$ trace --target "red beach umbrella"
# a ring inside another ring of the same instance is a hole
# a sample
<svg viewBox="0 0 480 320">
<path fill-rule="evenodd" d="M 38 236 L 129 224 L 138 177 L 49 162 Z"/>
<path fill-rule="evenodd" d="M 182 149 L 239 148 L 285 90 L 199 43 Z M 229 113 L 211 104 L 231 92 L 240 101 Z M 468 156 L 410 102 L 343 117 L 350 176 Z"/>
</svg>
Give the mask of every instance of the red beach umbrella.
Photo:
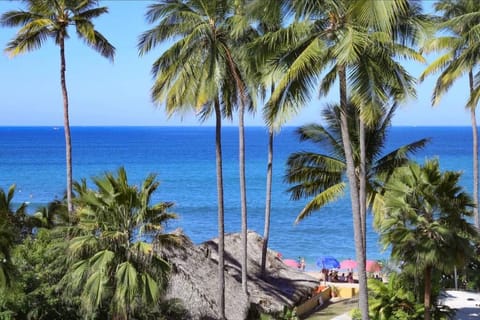
<svg viewBox="0 0 480 320">
<path fill-rule="evenodd" d="M 358 266 L 357 265 L 356 261 L 349 259 L 348 259 L 340 262 L 340 269 L 354 269 Z"/>
<path fill-rule="evenodd" d="M 291 259 L 285 259 L 283 260 L 282 260 L 284 264 L 290 267 L 295 268 L 299 268 L 299 262 L 297 260 Z"/>
<path fill-rule="evenodd" d="M 366 271 L 369 272 L 377 272 L 381 271 L 381 267 L 379 263 L 377 261 L 373 260 L 367 260 L 366 263 Z"/>
</svg>

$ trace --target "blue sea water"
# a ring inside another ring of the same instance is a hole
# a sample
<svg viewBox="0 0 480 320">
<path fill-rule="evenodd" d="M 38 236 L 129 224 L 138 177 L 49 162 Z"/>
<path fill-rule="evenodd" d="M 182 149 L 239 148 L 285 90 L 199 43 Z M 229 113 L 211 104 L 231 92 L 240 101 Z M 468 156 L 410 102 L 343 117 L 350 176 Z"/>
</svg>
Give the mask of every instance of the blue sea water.
<svg viewBox="0 0 480 320">
<path fill-rule="evenodd" d="M 175 201 L 174 211 L 179 215 L 179 219 L 169 225 L 170 229 L 180 227 L 196 244 L 217 236 L 216 184 L 214 139 L 215 131 L 213 127 L 72 127 L 73 158 L 73 172 L 75 180 L 97 176 L 107 171 L 116 171 L 121 165 L 126 168 L 130 183 L 139 183 L 150 173 L 156 173 L 161 185 L 153 201 Z M 309 217 L 296 226 L 292 223 L 306 201 L 292 201 L 286 191 L 288 187 L 283 180 L 286 159 L 293 152 L 313 148 L 308 144 L 299 142 L 292 127 L 286 127 L 275 138 L 275 148 L 270 247 L 282 253 L 284 257 L 295 258 L 302 256 L 306 258 L 308 268 L 313 269 L 318 258 L 327 255 L 334 255 L 338 260 L 355 257 L 351 209 L 348 193 L 341 199 Z M 63 129 L 48 127 L 0 127 L 0 187 L 6 190 L 13 182 L 17 185 L 14 203 L 28 201 L 31 212 L 54 199 L 62 198 L 65 188 L 65 154 Z M 393 127 L 389 133 L 385 153 L 407 143 L 426 137 L 432 138 L 430 144 L 414 157 L 422 163 L 426 158 L 439 157 L 442 169 L 463 171 L 462 184 L 468 191 L 472 190 L 472 159 L 471 127 Z M 263 235 L 267 152 L 267 130 L 260 127 L 247 127 L 246 134 L 248 228 Z M 234 127 L 223 127 L 223 147 L 226 232 L 238 232 L 240 228 L 240 212 L 238 166 L 238 130 Z M 387 259 L 389 254 L 381 249 L 369 216 L 368 222 L 367 247 L 367 259 Z"/>
</svg>

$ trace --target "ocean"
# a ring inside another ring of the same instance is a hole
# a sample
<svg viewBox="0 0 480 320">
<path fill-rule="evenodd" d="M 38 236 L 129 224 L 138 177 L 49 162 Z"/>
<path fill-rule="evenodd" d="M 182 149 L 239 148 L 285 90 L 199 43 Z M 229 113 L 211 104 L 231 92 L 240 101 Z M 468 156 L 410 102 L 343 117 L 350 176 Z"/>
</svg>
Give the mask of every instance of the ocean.
<svg viewBox="0 0 480 320">
<path fill-rule="evenodd" d="M 139 184 L 149 173 L 156 173 L 161 185 L 154 197 L 154 201 L 172 201 L 176 204 L 173 210 L 180 218 L 168 225 L 169 230 L 179 227 L 197 244 L 217 236 L 216 184 L 214 139 L 216 130 L 212 127 L 72 127 L 73 163 L 74 180 L 85 178 L 89 181 L 107 171 L 115 171 L 122 166 L 127 170 L 129 182 Z M 348 193 L 341 199 L 310 216 L 296 226 L 293 222 L 304 204 L 304 200 L 292 201 L 286 191 L 289 186 L 284 183 L 285 163 L 290 153 L 302 150 L 319 150 L 306 143 L 300 143 L 294 132 L 295 127 L 286 127 L 275 137 L 271 225 L 269 247 L 281 253 L 286 258 L 306 257 L 307 269 L 316 269 L 315 262 L 319 258 L 330 254 L 340 260 L 355 257 L 351 209 Z M 65 189 L 65 157 L 63 127 L 0 127 L 0 187 L 6 191 L 11 184 L 16 184 L 14 203 L 28 202 L 30 212 L 55 199 L 62 199 Z M 390 130 L 384 154 L 402 145 L 424 138 L 431 138 L 431 142 L 413 158 L 420 162 L 435 157 L 439 158 L 443 170 L 463 171 L 461 183 L 468 191 L 472 190 L 472 140 L 470 127 L 394 127 Z M 248 219 L 248 229 L 263 235 L 264 221 L 267 150 L 267 129 L 260 127 L 246 127 L 246 156 Z M 225 232 L 240 232 L 240 206 L 238 168 L 238 129 L 234 127 L 223 127 L 223 157 L 225 201 Z M 378 242 L 378 235 L 372 227 L 372 220 L 370 215 L 367 222 L 367 259 L 389 259 L 389 250 L 383 251 Z"/>
</svg>

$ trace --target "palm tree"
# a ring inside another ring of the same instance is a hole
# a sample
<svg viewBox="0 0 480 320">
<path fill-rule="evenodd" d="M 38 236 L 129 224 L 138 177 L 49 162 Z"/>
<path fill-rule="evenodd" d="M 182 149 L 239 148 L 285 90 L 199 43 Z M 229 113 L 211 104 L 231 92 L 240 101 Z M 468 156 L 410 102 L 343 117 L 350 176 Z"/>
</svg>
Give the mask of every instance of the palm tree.
<svg viewBox="0 0 480 320">
<path fill-rule="evenodd" d="M 110 306 L 110 317 L 126 319 L 131 318 L 140 307 L 158 303 L 161 296 L 168 283 L 167 278 L 170 268 L 169 263 L 156 254 L 156 246 L 179 245 L 182 241 L 177 235 L 164 233 L 165 224 L 171 219 L 176 218 L 175 214 L 168 212 L 174 203 L 166 202 L 151 204 L 152 196 L 159 186 L 154 175 L 149 175 L 140 186 L 129 185 L 125 168 L 120 168 L 116 176 L 107 172 L 103 177 L 92 179 L 97 190 L 88 189 L 85 180 L 74 186 L 79 195 L 75 200 L 78 207 L 78 222 L 76 234 L 69 242 L 67 251 L 71 261 L 71 266 L 64 280 L 67 286 L 75 292 L 80 292 L 84 309 L 90 315 L 94 314 L 103 306 Z"/>
<path fill-rule="evenodd" d="M 27 205 L 26 203 L 22 203 L 14 210 L 12 202 L 15 192 L 16 185 L 14 184 L 9 187 L 8 192 L 6 192 L 0 187 L 0 291 L 10 286 L 12 282 L 15 270 L 11 258 L 11 251 L 14 245 L 19 243 L 31 232 L 32 224 L 32 220 L 28 215 L 26 211 Z"/>
<path fill-rule="evenodd" d="M 239 169 L 241 214 L 241 232 L 242 250 L 241 265 L 242 289 L 245 294 L 248 294 L 247 279 L 247 249 L 248 245 L 247 200 L 245 156 L 245 137 L 244 120 L 247 104 L 249 105 L 249 111 L 253 111 L 252 96 L 249 92 L 254 90 L 254 86 L 249 86 L 246 79 L 253 80 L 253 74 L 250 73 L 248 66 L 251 62 L 251 58 L 245 52 L 248 44 L 251 37 L 255 35 L 255 31 L 248 25 L 248 19 L 245 8 L 245 0 L 233 0 L 234 10 L 234 16 L 230 23 L 232 29 L 230 33 L 229 50 L 232 56 L 227 56 L 228 61 L 234 77 L 236 85 L 239 105 L 238 110 L 239 146 Z"/>
<path fill-rule="evenodd" d="M 475 0 L 442 0 L 435 3 L 435 10 L 443 14 L 442 18 L 444 22 L 440 24 L 440 28 L 448 31 L 449 35 L 435 38 L 427 42 L 424 47 L 424 52 L 439 51 L 446 51 L 429 65 L 420 77 L 420 81 L 423 81 L 425 77 L 439 71 L 441 72 L 437 80 L 432 97 L 432 105 L 436 105 L 440 102 L 442 95 L 449 90 L 453 83 L 466 73 L 468 74 L 470 99 L 466 106 L 470 112 L 472 130 L 473 152 L 473 199 L 476 206 L 474 209 L 474 218 L 476 227 L 480 229 L 479 212 L 478 213 L 479 184 L 478 132 L 476 118 L 476 109 L 478 98 L 479 86 L 474 83 L 474 69 L 477 65 L 480 58 L 478 27 L 480 23 L 480 3 Z"/>
<path fill-rule="evenodd" d="M 98 7 L 98 0 L 24 0 L 28 8 L 26 11 L 21 10 L 5 12 L 0 19 L 0 25 L 10 27 L 21 27 L 17 34 L 7 45 L 6 52 L 13 56 L 40 48 L 48 38 L 52 38 L 60 49 L 60 79 L 63 101 L 64 124 L 66 153 L 67 200 L 69 213 L 73 213 L 72 194 L 72 168 L 71 139 L 69 119 L 69 108 L 66 79 L 65 40 L 69 38 L 68 27 L 73 24 L 76 28 L 76 33 L 85 43 L 103 56 L 113 61 L 115 49 L 102 34 L 95 29 L 91 20 L 109 11 L 106 7 Z"/>
<path fill-rule="evenodd" d="M 52 229 L 57 226 L 65 226 L 69 224 L 69 217 L 67 207 L 64 201 L 54 200 L 44 207 L 39 208 L 37 212 L 33 216 L 38 226 L 43 227 L 48 229 Z"/>
<path fill-rule="evenodd" d="M 248 46 L 247 52 L 251 60 L 252 67 L 249 71 L 258 77 L 255 82 L 260 87 L 259 92 L 264 99 L 269 87 L 270 89 L 270 95 L 274 91 L 275 83 L 275 71 L 268 67 L 267 58 L 257 53 L 265 50 L 261 38 L 271 32 L 275 32 L 280 30 L 283 24 L 283 20 L 289 15 L 285 7 L 287 1 L 271 0 L 264 0 L 262 1 L 250 1 L 246 7 L 247 15 L 253 20 L 252 25 L 257 25 L 257 36 Z M 265 121 L 268 128 L 267 167 L 264 228 L 261 259 L 260 263 L 262 276 L 265 276 L 266 266 L 266 259 L 269 239 L 271 214 L 271 198 L 273 174 L 273 160 L 274 138 L 276 126 L 265 116 Z M 265 104 L 263 114 L 268 115 L 267 109 L 268 104 Z M 263 9 L 268 7 L 268 11 Z"/>
<path fill-rule="evenodd" d="M 14 278 L 14 274 L 15 270 L 13 264 L 11 260 L 11 251 L 15 242 L 15 233 L 12 227 L 7 220 L 2 219 L 0 222 L 0 292 L 2 292 L 6 289 L 9 288 Z"/>
<path fill-rule="evenodd" d="M 296 131 L 301 141 L 307 141 L 319 146 L 324 153 L 319 153 L 312 151 L 301 151 L 290 155 L 287 161 L 286 183 L 295 184 L 288 190 L 291 194 L 292 199 L 311 198 L 298 215 L 296 221 L 298 223 L 311 214 L 342 195 L 346 185 L 344 177 L 346 168 L 345 155 L 342 141 L 340 117 L 341 109 L 339 105 L 328 105 L 322 113 L 327 126 L 312 124 L 302 126 Z M 367 158 L 366 167 L 368 207 L 378 207 L 381 202 L 383 185 L 389 180 L 395 168 L 405 165 L 408 161 L 409 155 L 424 147 L 429 139 L 422 139 L 400 147 L 386 154 L 382 155 L 391 121 L 398 106 L 394 105 L 383 110 L 380 117 L 367 128 L 365 137 Z M 360 166 L 360 154 L 358 129 L 359 119 L 358 107 L 350 104 L 347 110 L 347 116 L 354 155 L 355 169 Z M 381 220 L 381 215 L 377 213 L 376 218 Z"/>
<path fill-rule="evenodd" d="M 430 320 L 432 273 L 434 269 L 451 273 L 454 267 L 463 267 L 473 252 L 473 247 L 470 240 L 477 236 L 475 227 L 465 219 L 472 215 L 473 202 L 469 195 L 459 185 L 460 173 L 451 171 L 441 172 L 438 160 L 429 160 L 422 166 L 416 163 L 412 163 L 396 170 L 385 188 L 384 201 L 384 219 L 380 225 L 380 235 L 382 243 L 391 248 L 392 259 L 403 262 L 403 268 L 410 267 L 416 270 L 423 275 L 424 285 L 424 319 Z"/>
<path fill-rule="evenodd" d="M 194 110 L 204 120 L 214 113 L 216 126 L 215 142 L 216 152 L 217 199 L 218 211 L 218 300 L 219 316 L 225 319 L 224 244 L 224 209 L 221 128 L 223 117 L 231 118 L 233 109 L 237 105 L 242 91 L 239 87 L 240 68 L 235 64 L 231 43 L 231 35 L 232 27 L 228 18 L 234 14 L 232 2 L 224 0 L 194 0 L 190 1 L 174 0 L 165 0 L 150 6 L 146 14 L 149 23 L 159 22 L 156 26 L 141 35 L 138 45 L 140 55 L 146 54 L 159 44 L 172 38 L 178 39 L 153 63 L 152 72 L 156 78 L 152 90 L 152 98 L 155 103 L 163 103 L 168 114 L 179 113 Z"/>
<path fill-rule="evenodd" d="M 14 184 L 9 187 L 7 194 L 3 189 L 0 188 L 0 220 L 5 221 L 14 232 L 16 234 L 15 238 L 15 242 L 20 243 L 29 233 L 30 235 L 33 227 L 34 227 L 35 223 L 34 219 L 27 214 L 27 203 L 22 203 L 14 210 L 12 202 L 15 192 L 16 185 Z"/>
<path fill-rule="evenodd" d="M 368 304 L 366 274 L 364 271 L 366 250 L 365 232 L 366 202 L 366 158 L 364 142 L 365 124 L 371 122 L 376 110 L 390 99 L 397 101 L 414 92 L 413 79 L 399 63 L 393 59 L 397 55 L 422 60 L 421 56 L 404 45 L 406 39 L 415 37 L 415 32 L 418 28 L 418 8 L 407 0 L 393 2 L 387 1 L 326 1 L 322 2 L 296 1 L 294 6 L 299 16 L 309 19 L 309 23 L 296 23 L 279 37 L 287 41 L 291 47 L 287 50 L 280 52 L 279 62 L 286 65 L 285 76 L 279 83 L 269 102 L 271 106 L 270 118 L 274 119 L 276 114 L 286 108 L 297 108 L 305 103 L 316 81 L 327 66 L 332 65 L 324 76 L 320 89 L 320 93 L 327 93 L 336 79 L 339 80 L 341 114 L 341 131 L 345 152 L 346 170 L 350 188 L 357 260 L 359 265 L 360 303 L 363 319 L 368 318 Z M 359 128 L 361 160 L 359 169 L 360 175 L 356 175 L 350 136 L 348 128 L 347 109 L 349 95 L 354 103 L 362 107 Z"/>
</svg>

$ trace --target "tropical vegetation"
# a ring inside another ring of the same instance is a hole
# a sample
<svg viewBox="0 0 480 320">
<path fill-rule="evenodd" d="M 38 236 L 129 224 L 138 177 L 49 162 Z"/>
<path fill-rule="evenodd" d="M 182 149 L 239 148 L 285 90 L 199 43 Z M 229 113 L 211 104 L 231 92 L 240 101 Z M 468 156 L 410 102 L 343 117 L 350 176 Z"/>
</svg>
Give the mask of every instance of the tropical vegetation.
<svg viewBox="0 0 480 320">
<path fill-rule="evenodd" d="M 340 114 L 341 110 L 339 105 L 328 105 L 323 111 L 323 118 L 326 125 L 318 124 L 308 124 L 301 127 L 296 131 L 300 141 L 309 142 L 327 153 L 318 153 L 314 151 L 303 151 L 294 153 L 289 156 L 286 166 L 286 182 L 292 185 L 288 190 L 293 200 L 305 198 L 310 199 L 296 218 L 296 224 L 316 211 L 342 196 L 346 188 L 345 175 L 346 166 L 340 126 Z M 383 187 L 389 180 L 395 169 L 405 165 L 409 160 L 408 156 L 423 147 L 429 139 L 422 139 L 400 147 L 382 155 L 392 118 L 397 107 L 393 106 L 384 109 L 381 117 L 376 120 L 366 130 L 365 137 L 367 154 L 366 165 L 368 206 L 371 208 L 382 203 Z M 349 127 L 351 132 L 355 166 L 358 170 L 360 160 L 358 134 L 359 113 L 358 108 L 351 104 L 347 108 Z M 382 219 L 382 213 L 376 215 L 377 219 Z"/>
<path fill-rule="evenodd" d="M 432 279 L 435 270 L 445 273 L 452 273 L 454 267 L 463 268 L 474 254 L 474 241 L 478 236 L 476 229 L 466 218 L 472 216 L 474 204 L 471 198 L 459 184 L 461 173 L 449 171 L 441 172 L 438 160 L 427 160 L 423 166 L 413 162 L 407 166 L 397 169 L 385 187 L 384 200 L 384 217 L 379 227 L 380 238 L 383 244 L 391 247 L 391 255 L 394 260 L 402 263 L 402 268 L 408 272 L 412 272 L 416 279 L 423 280 L 424 319 L 431 320 L 432 301 L 432 283 L 436 283 L 439 279 Z"/>
<path fill-rule="evenodd" d="M 218 309 L 219 318 L 225 319 L 225 217 L 222 142 L 222 124 L 238 115 L 239 143 L 238 150 L 242 243 L 241 272 L 242 294 L 248 298 L 246 166 L 244 116 L 263 102 L 262 112 L 269 137 L 266 183 L 265 220 L 261 272 L 266 279 L 266 256 L 271 218 L 271 190 L 274 134 L 309 101 L 314 90 L 324 95 L 338 89 L 336 101 L 324 107 L 323 118 L 296 130 L 301 140 L 312 143 L 319 149 L 309 152 L 296 152 L 288 158 L 286 178 L 293 199 L 310 199 L 297 218 L 298 222 L 331 202 L 348 189 L 350 197 L 360 291 L 358 308 L 362 319 L 440 319 L 446 315 L 436 301 L 446 279 L 459 269 L 475 290 L 480 286 L 478 248 L 478 139 L 475 110 L 480 94 L 478 68 L 480 7 L 476 0 L 438 0 L 434 8 L 442 17 L 430 17 L 422 13 L 420 1 L 334 0 L 159 0 L 147 5 L 145 19 L 152 27 L 139 35 L 137 47 L 140 57 L 150 54 L 157 48 L 164 48 L 152 65 L 153 82 L 150 94 L 155 105 L 164 108 L 168 115 L 194 113 L 202 122 L 214 115 L 218 238 L 217 297 L 208 302 Z M 186 310 L 164 311 L 164 304 L 172 267 L 160 251 L 181 247 L 183 238 L 166 232 L 165 224 L 174 217 L 171 202 L 150 203 L 159 186 L 155 175 L 150 175 L 138 185 L 130 185 L 124 168 L 93 179 L 92 183 L 72 181 L 72 152 L 66 74 L 66 42 L 72 25 L 79 38 L 103 56 L 113 61 L 115 48 L 93 25 L 93 20 L 109 12 L 95 0 L 23 0 L 26 9 L 4 12 L 0 18 L 2 27 L 19 27 L 18 32 L 6 46 L 6 52 L 12 56 L 38 49 L 51 37 L 60 50 L 60 79 L 63 101 L 66 161 L 66 198 L 28 212 L 26 204 L 14 205 L 14 184 L 6 192 L 0 188 L 0 319 L 115 318 L 122 319 L 183 318 Z M 402 63 L 402 59 L 426 62 L 421 53 L 447 50 L 426 69 L 419 79 L 440 71 L 433 95 L 434 105 L 462 75 L 469 74 L 469 97 L 467 103 L 472 118 L 474 183 L 472 198 L 460 185 L 460 173 L 440 170 L 439 160 L 429 160 L 423 165 L 410 161 L 408 157 L 428 142 L 425 138 L 383 154 L 393 114 L 405 99 L 416 95 L 416 80 Z M 387 284 L 366 280 L 366 222 L 369 211 L 375 215 L 375 226 L 398 269 Z M 441 36 L 434 37 L 426 31 L 433 25 Z M 294 316 L 288 308 L 285 317 Z"/>
<path fill-rule="evenodd" d="M 480 2 L 473 0 L 460 0 L 456 1 L 440 0 L 435 3 L 435 10 L 443 15 L 437 27 L 446 35 L 430 39 L 424 44 L 423 49 L 426 53 L 434 51 L 443 52 L 440 56 L 430 64 L 420 76 L 421 82 L 427 76 L 440 71 L 432 96 L 432 105 L 437 105 L 442 97 L 463 74 L 468 73 L 468 97 L 466 106 L 470 113 L 472 131 L 473 161 L 473 197 L 475 205 L 474 212 L 475 227 L 480 228 L 478 207 L 479 187 L 478 131 L 477 127 L 476 112 L 480 90 L 478 83 L 473 77 L 480 58 L 478 44 L 479 37 L 478 28 L 480 21 Z"/>
<path fill-rule="evenodd" d="M 125 169 L 120 168 L 116 175 L 107 172 L 104 176 L 92 179 L 96 189 L 89 188 L 85 179 L 75 185 L 74 203 L 77 208 L 73 217 L 67 215 L 67 203 L 55 201 L 31 217 L 40 221 L 48 213 L 50 223 L 40 224 L 20 241 L 16 240 L 9 220 L 3 219 L 0 228 L 0 247 L 2 258 L 0 265 L 0 314 L 3 319 L 64 319 L 67 314 L 69 318 L 115 318 L 119 319 L 159 317 L 162 313 L 163 297 L 167 287 L 171 265 L 157 252 L 161 248 L 177 247 L 182 245 L 183 237 L 165 232 L 166 222 L 177 217 L 170 210 L 174 203 L 168 202 L 152 203 L 152 197 L 160 185 L 154 174 L 150 175 L 138 186 L 129 184 Z"/>
</svg>

